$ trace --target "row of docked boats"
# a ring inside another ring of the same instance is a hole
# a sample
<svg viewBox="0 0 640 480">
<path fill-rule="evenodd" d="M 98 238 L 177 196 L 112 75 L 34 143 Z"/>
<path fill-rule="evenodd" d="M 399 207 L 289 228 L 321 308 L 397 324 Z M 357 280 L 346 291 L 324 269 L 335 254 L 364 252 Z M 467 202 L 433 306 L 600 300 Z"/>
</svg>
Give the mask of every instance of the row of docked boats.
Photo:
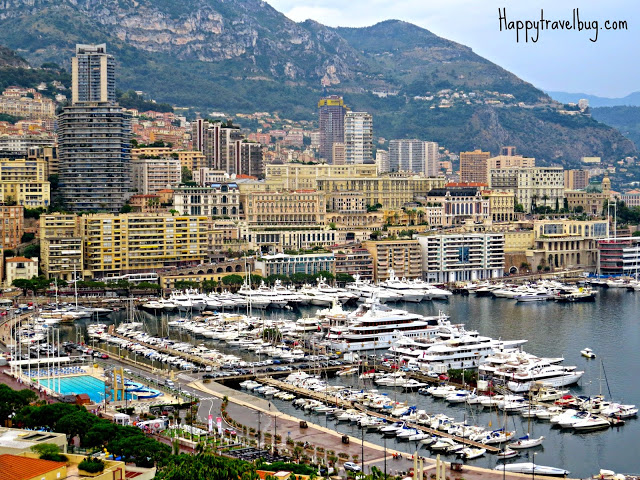
<svg viewBox="0 0 640 480">
<path fill-rule="evenodd" d="M 594 301 L 597 292 L 588 286 L 569 285 L 555 280 L 539 280 L 541 281 L 522 284 L 512 284 L 504 282 L 488 282 L 481 284 L 471 284 L 464 287 L 464 289 L 478 297 L 489 296 L 500 298 L 513 299 L 519 302 L 533 302 L 550 300 L 569 303 L 578 302 L 587 302 Z"/>
</svg>

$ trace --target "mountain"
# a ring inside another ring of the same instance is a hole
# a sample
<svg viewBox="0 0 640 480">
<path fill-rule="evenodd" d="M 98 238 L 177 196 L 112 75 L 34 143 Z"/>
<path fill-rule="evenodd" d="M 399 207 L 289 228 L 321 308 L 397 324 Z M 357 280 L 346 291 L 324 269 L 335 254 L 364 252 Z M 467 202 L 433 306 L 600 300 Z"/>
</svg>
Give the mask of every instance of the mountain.
<svg viewBox="0 0 640 480">
<path fill-rule="evenodd" d="M 588 99 L 590 107 L 634 106 L 640 106 L 640 92 L 634 92 L 622 98 L 615 98 L 603 97 L 581 93 L 553 92 L 547 92 L 552 98 L 562 103 L 576 103 L 581 99 Z"/>
<path fill-rule="evenodd" d="M 640 149 L 640 106 L 615 106 L 611 107 L 600 107 L 591 109 L 592 117 L 597 120 L 613 127 L 617 129 L 626 137 L 633 141 L 637 148 Z"/>
<path fill-rule="evenodd" d="M 8 48 L 0 45 L 0 68 L 6 68 L 4 67 L 15 68 L 28 68 L 29 66 L 28 62 L 24 59 L 19 56 L 15 52 Z"/>
<path fill-rule="evenodd" d="M 120 90 L 143 90 L 158 101 L 193 107 L 205 115 L 210 111 L 239 112 L 271 111 L 293 119 L 314 119 L 318 99 L 324 92 L 344 95 L 346 103 L 353 109 L 373 112 L 376 137 L 393 138 L 415 137 L 436 141 L 455 152 L 478 147 L 496 153 L 503 144 L 514 145 L 523 153 L 538 158 L 543 163 L 575 164 L 584 155 L 598 155 L 610 160 L 637 153 L 634 145 L 617 131 L 588 118 L 558 114 L 559 105 L 539 89 L 474 53 L 470 48 L 442 38 L 413 24 L 391 20 L 366 28 L 330 28 L 313 21 L 296 23 L 260 0 L 3 0 L 0 4 L 0 43 L 14 49 L 34 65 L 53 62 L 68 66 L 76 43 L 107 43 L 118 64 L 117 79 Z"/>
</svg>

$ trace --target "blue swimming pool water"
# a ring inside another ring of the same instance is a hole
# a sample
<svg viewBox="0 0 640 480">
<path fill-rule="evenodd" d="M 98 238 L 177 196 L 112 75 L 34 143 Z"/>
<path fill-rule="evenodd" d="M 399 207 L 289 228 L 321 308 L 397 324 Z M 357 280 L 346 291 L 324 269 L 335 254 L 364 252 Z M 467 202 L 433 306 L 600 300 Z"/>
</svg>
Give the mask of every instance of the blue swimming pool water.
<svg viewBox="0 0 640 480">
<path fill-rule="evenodd" d="M 39 383 L 46 387 L 56 391 L 58 391 L 58 380 L 60 383 L 60 393 L 65 394 L 80 394 L 84 393 L 88 394 L 91 400 L 95 402 L 99 402 L 103 400 L 105 385 L 104 381 L 89 375 L 81 375 L 83 376 L 67 377 L 59 379 L 39 379 Z"/>
</svg>

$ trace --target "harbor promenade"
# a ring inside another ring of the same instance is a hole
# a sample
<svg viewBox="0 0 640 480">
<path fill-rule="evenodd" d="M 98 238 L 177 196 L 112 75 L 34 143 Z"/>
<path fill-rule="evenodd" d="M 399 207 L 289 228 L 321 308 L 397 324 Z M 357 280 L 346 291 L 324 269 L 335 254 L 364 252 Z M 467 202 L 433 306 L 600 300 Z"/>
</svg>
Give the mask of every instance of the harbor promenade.
<svg viewBox="0 0 640 480">
<path fill-rule="evenodd" d="M 307 421 L 308 428 L 300 428 L 300 419 L 281 412 L 268 400 L 256 397 L 213 382 L 205 384 L 201 381 L 189 383 L 188 386 L 204 393 L 208 396 L 201 401 L 201 408 L 197 415 L 205 423 L 208 415 L 219 416 L 222 399 L 226 396 L 229 401 L 227 408 L 228 416 L 244 425 L 249 425 L 263 432 L 269 432 L 273 435 L 279 434 L 282 438 L 283 448 L 287 449 L 285 442 L 288 435 L 294 442 L 302 441 L 318 447 L 323 447 L 325 451 L 334 450 L 337 454 L 341 452 L 348 454 L 351 462 L 354 454 L 359 456 L 357 463 L 360 464 L 364 459 L 364 471 L 367 475 L 373 465 L 382 471 L 386 471 L 390 475 L 400 475 L 414 467 L 412 456 L 366 441 L 367 434 L 363 432 L 364 438 L 349 436 L 349 444 L 342 443 L 343 434 L 336 432 L 327 422 L 324 426 Z M 528 479 L 532 476 L 479 468 L 463 464 L 462 471 L 452 471 L 450 462 L 445 462 L 447 477 L 453 480 L 461 478 L 468 480 L 498 480 L 506 478 L 515 479 Z M 424 471 L 427 476 L 435 475 L 436 459 L 427 457 L 424 449 L 419 449 L 418 454 L 424 461 Z M 555 478 L 536 475 L 536 478 Z M 401 457 L 394 460 L 394 454 Z"/>
</svg>

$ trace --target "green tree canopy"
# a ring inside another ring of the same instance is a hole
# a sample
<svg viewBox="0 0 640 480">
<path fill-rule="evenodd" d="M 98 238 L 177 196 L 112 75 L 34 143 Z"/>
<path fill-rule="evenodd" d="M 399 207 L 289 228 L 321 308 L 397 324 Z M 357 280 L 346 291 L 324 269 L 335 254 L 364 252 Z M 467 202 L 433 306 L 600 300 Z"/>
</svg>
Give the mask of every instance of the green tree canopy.
<svg viewBox="0 0 640 480">
<path fill-rule="evenodd" d="M 227 480 L 231 479 L 250 480 L 254 480 L 259 478 L 256 472 L 256 467 L 252 464 L 241 460 L 231 459 L 211 454 L 206 454 L 194 456 L 182 454 L 171 456 L 161 465 L 156 474 L 155 480 Z"/>
<path fill-rule="evenodd" d="M 242 276 L 240 275 L 234 274 L 224 276 L 221 280 L 224 285 L 240 285 L 242 284 L 244 280 Z"/>
<path fill-rule="evenodd" d="M 37 399 L 37 395 L 29 389 L 15 390 L 4 384 L 0 384 L 0 426 L 6 420 Z"/>
</svg>

